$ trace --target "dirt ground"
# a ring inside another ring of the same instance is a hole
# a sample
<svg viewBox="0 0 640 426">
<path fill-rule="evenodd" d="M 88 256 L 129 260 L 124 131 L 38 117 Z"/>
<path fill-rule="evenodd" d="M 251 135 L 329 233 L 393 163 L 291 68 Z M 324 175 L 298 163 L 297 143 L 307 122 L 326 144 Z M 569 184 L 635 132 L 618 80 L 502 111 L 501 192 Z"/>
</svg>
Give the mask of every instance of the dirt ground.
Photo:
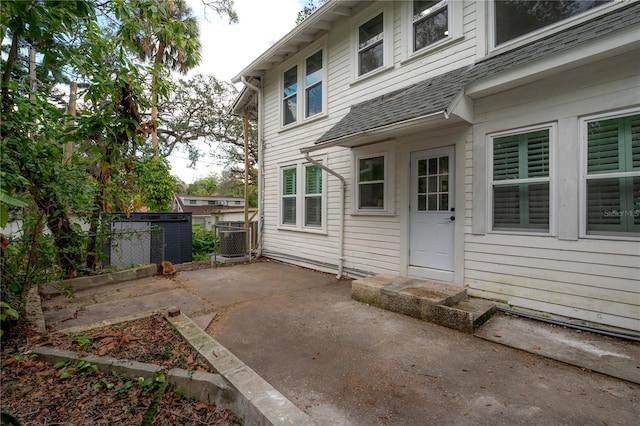
<svg viewBox="0 0 640 426">
<path fill-rule="evenodd" d="M 76 363 L 55 366 L 30 357 L 27 353 L 32 347 L 44 345 L 74 351 L 82 355 L 92 354 L 155 364 L 167 369 L 176 368 L 211 372 L 209 365 L 172 328 L 160 314 L 142 319 L 78 333 L 37 334 L 23 323 L 2 346 L 2 411 L 10 413 L 24 425 L 123 425 L 140 424 L 153 402 L 163 382 L 162 375 L 147 382 L 96 371 L 91 365 Z M 170 385 L 159 398 L 158 408 L 153 418 L 153 425 L 230 425 L 239 424 L 234 413 L 182 397 Z"/>
</svg>

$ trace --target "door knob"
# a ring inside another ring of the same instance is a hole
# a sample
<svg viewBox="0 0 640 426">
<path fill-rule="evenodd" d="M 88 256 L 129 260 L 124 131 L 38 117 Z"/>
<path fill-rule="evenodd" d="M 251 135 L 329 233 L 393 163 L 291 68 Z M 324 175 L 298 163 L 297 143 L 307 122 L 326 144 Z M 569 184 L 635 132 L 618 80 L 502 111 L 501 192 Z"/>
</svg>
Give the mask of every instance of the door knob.
<svg viewBox="0 0 640 426">
<path fill-rule="evenodd" d="M 451 221 L 455 221 L 455 216 L 452 215 L 450 218 Z"/>
</svg>

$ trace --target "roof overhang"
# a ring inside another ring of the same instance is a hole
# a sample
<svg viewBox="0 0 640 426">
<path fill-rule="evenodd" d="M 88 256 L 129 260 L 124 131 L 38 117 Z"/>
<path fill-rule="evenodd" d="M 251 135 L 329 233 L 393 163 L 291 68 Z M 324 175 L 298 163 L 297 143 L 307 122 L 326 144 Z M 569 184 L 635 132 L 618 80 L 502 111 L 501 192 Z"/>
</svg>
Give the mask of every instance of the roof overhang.
<svg viewBox="0 0 640 426">
<path fill-rule="evenodd" d="M 469 120 L 447 110 L 442 110 L 424 116 L 418 117 L 372 129 L 355 133 L 300 149 L 300 153 L 304 154 L 335 146 L 352 148 L 381 143 L 400 139 L 406 136 L 427 131 L 432 131 L 440 128 L 454 126 L 462 124 L 470 124 Z"/>
<path fill-rule="evenodd" d="M 361 1 L 349 0 L 328 0 L 312 14 L 294 28 L 287 34 L 253 61 L 238 74 L 232 78 L 232 83 L 239 83 L 242 77 L 259 77 L 266 71 L 274 68 L 305 47 L 321 35 L 329 31 L 338 20 L 351 16 L 353 7 Z"/>
<path fill-rule="evenodd" d="M 235 99 L 230 108 L 229 113 L 236 116 L 242 116 L 245 110 L 249 113 L 249 117 L 254 120 L 258 118 L 258 104 L 259 100 L 256 92 L 245 85 Z M 260 86 L 259 80 L 255 78 L 251 78 L 249 83 L 255 86 Z"/>
<path fill-rule="evenodd" d="M 471 98 L 476 99 L 543 79 L 548 76 L 557 74 L 557 73 L 640 49 L 640 37 L 638 37 L 639 26 L 631 26 L 590 41 L 589 46 L 579 45 L 513 68 L 506 71 L 475 80 L 466 87 L 465 92 Z"/>
</svg>

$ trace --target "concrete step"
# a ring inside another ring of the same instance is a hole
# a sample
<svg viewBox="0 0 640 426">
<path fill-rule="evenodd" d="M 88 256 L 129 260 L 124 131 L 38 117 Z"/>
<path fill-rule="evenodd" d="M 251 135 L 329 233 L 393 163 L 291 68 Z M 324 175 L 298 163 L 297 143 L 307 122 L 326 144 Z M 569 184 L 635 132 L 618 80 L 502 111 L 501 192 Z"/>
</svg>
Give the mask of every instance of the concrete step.
<svg viewBox="0 0 640 426">
<path fill-rule="evenodd" d="M 391 275 L 378 275 L 356 280 L 352 284 L 352 298 L 364 303 L 417 318 L 440 325 L 468 333 L 473 333 L 475 329 L 494 314 L 496 308 L 494 304 L 488 301 L 480 299 L 468 298 L 466 289 L 442 283 Z"/>
</svg>

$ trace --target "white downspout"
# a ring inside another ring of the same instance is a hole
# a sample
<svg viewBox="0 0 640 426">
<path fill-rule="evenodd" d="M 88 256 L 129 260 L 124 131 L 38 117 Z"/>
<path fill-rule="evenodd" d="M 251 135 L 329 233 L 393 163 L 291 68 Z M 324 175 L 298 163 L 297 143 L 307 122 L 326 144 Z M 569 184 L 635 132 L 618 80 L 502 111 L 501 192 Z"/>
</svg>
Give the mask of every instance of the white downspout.
<svg viewBox="0 0 640 426">
<path fill-rule="evenodd" d="M 263 190 L 264 186 L 263 159 L 263 94 L 260 88 L 248 82 L 244 76 L 241 76 L 241 82 L 248 88 L 256 92 L 258 96 L 258 225 L 256 249 L 256 257 L 261 257 L 263 237 L 264 207 L 264 197 Z"/>
<path fill-rule="evenodd" d="M 301 152 L 305 154 L 305 159 L 330 174 L 336 177 L 340 180 L 341 194 L 339 212 L 340 210 L 339 235 L 339 246 L 338 269 L 337 279 L 341 279 L 343 275 L 344 259 L 344 224 L 345 220 L 344 211 L 345 202 L 346 184 L 345 178 L 333 170 L 324 165 L 318 161 L 310 157 L 310 151 L 302 149 Z"/>
</svg>

